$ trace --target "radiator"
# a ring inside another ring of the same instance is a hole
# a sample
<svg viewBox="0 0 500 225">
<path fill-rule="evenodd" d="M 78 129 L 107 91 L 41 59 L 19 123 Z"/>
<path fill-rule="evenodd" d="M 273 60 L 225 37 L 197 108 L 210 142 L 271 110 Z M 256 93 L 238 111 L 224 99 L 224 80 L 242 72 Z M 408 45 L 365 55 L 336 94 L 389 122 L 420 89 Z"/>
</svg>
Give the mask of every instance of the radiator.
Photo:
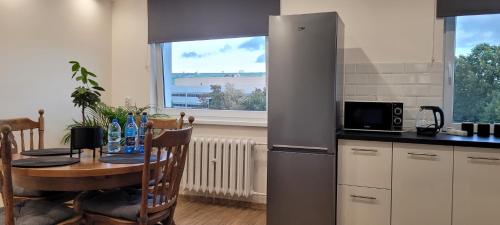
<svg viewBox="0 0 500 225">
<path fill-rule="evenodd" d="M 252 150 L 256 142 L 250 139 L 220 138 L 192 137 L 180 187 L 185 191 L 215 195 L 227 195 L 233 197 L 249 197 L 253 189 L 252 180 Z"/>
</svg>

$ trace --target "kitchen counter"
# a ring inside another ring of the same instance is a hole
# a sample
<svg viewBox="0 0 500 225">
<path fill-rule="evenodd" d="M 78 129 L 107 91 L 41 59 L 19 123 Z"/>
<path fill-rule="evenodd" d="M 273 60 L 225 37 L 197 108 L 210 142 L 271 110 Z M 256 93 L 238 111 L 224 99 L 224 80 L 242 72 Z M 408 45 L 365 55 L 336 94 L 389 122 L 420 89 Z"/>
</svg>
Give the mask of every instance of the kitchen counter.
<svg viewBox="0 0 500 225">
<path fill-rule="evenodd" d="M 497 138 L 492 135 L 489 137 L 479 137 L 476 135 L 469 137 L 446 135 L 448 134 L 440 133 L 433 137 L 427 136 L 421 136 L 414 132 L 392 133 L 375 132 L 355 131 L 347 131 L 343 130 L 338 132 L 337 136 L 339 139 L 356 140 L 376 141 L 391 142 L 410 143 L 423 144 L 442 145 L 457 146 L 471 147 L 494 148 L 500 148 L 500 138 Z"/>
</svg>

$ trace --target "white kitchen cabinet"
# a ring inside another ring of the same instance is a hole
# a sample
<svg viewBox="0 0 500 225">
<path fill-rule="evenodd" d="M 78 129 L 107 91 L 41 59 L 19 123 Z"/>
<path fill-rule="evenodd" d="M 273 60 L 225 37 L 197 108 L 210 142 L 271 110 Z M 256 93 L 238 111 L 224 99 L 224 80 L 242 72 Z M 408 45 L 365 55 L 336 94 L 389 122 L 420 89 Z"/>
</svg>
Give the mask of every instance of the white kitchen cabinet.
<svg viewBox="0 0 500 225">
<path fill-rule="evenodd" d="M 451 225 L 452 205 L 453 150 L 452 146 L 429 145 L 417 144 L 393 143 L 393 158 L 392 199 L 392 225 Z"/>
<path fill-rule="evenodd" d="M 462 147 L 455 147 L 454 164 L 453 214 L 453 225 L 496 225 L 500 224 L 500 150 Z"/>
<path fill-rule="evenodd" d="M 338 183 L 340 184 L 358 186 L 391 189 L 392 154 L 392 142 L 386 142 L 362 141 L 352 140 L 340 140 L 338 154 L 339 161 L 338 169 Z"/>
<path fill-rule="evenodd" d="M 358 187 L 343 185 L 338 185 L 337 216 L 337 225 L 390 225 L 390 214 L 391 194 L 390 190 L 373 188 Z"/>
</svg>

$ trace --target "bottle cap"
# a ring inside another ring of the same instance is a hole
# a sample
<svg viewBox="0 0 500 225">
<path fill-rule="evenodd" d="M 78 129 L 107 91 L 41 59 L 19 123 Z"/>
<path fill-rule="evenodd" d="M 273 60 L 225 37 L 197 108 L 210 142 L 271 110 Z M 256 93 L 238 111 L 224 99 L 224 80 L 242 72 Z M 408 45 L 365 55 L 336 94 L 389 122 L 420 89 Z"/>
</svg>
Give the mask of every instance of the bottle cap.
<svg viewBox="0 0 500 225">
<path fill-rule="evenodd" d="M 147 112 L 143 112 L 142 115 L 147 115 Z"/>
<path fill-rule="evenodd" d="M 117 123 L 118 122 L 117 118 L 114 118 L 112 121 L 112 123 Z"/>
<path fill-rule="evenodd" d="M 128 115 L 133 115 L 133 113 L 131 112 L 129 112 Z"/>
</svg>

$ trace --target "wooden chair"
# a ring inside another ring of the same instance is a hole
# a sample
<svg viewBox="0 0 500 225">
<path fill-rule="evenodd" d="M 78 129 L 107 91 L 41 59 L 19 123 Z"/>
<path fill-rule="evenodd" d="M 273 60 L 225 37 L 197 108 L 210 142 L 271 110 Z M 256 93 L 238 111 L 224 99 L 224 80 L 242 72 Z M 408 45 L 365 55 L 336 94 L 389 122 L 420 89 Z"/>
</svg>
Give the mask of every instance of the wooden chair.
<svg viewBox="0 0 500 225">
<path fill-rule="evenodd" d="M 179 119 L 175 120 L 171 119 L 151 118 L 149 118 L 149 121 L 153 122 L 153 129 L 159 133 L 160 133 L 166 130 L 176 129 L 180 129 L 183 128 L 184 122 L 185 113 L 181 111 Z"/>
<path fill-rule="evenodd" d="M 0 135 L 1 142 L 0 146 L 2 166 L 2 170 L 0 174 L 2 198 L 4 206 L 3 210 L 0 210 L 0 217 L 3 217 L 0 223 L 6 225 L 26 225 L 30 224 L 45 225 L 50 225 L 57 224 L 62 225 L 79 224 L 81 216 L 72 209 L 60 204 L 48 201 L 40 200 L 28 200 L 16 203 L 14 202 L 11 163 L 12 159 L 12 135 L 11 127 L 5 124 L 1 129 L 2 135 Z"/>
<path fill-rule="evenodd" d="M 29 145 L 29 150 L 34 150 L 34 130 L 38 130 L 38 149 L 44 149 L 44 130 L 45 126 L 44 115 L 44 111 L 45 110 L 41 109 L 37 112 L 39 113 L 38 123 L 28 118 L 22 118 L 8 119 L 0 120 L 0 126 L 6 125 L 10 126 L 13 132 L 19 132 L 20 136 L 21 144 L 21 151 L 26 151 L 25 138 L 25 132 L 29 132 L 30 136 Z M 73 192 L 39 191 L 41 190 L 29 190 L 18 186 L 14 186 L 14 194 L 16 202 L 28 199 L 46 199 L 64 201 L 73 199 L 77 193 Z M 9 133 L 11 140 L 13 153 L 18 153 L 18 146 L 14 136 L 12 132 Z"/>
<path fill-rule="evenodd" d="M 41 109 L 37 112 L 39 113 L 39 117 L 37 122 L 32 120 L 28 118 L 20 118 L 0 120 L 0 126 L 5 125 L 9 125 L 12 129 L 12 131 L 20 131 L 21 148 L 21 152 L 26 150 L 25 139 L 25 132 L 29 132 L 30 136 L 29 145 L 29 150 L 35 150 L 34 143 L 34 130 L 38 130 L 38 149 L 44 149 L 44 131 L 45 127 L 44 116 L 44 111 L 45 110 Z M 18 149 L 17 142 L 13 141 L 14 150 L 13 153 L 17 153 Z M 13 136 L 13 134 L 10 135 Z"/>
<path fill-rule="evenodd" d="M 153 138 L 153 133 L 154 123 L 150 120 L 147 125 L 147 130 L 145 140 L 144 167 L 142 177 L 142 189 L 123 189 L 110 191 L 102 193 L 97 193 L 89 194 L 78 199 L 75 208 L 83 211 L 87 224 L 126 225 L 138 224 L 142 225 L 151 224 L 156 224 L 160 222 L 165 225 L 175 225 L 173 218 L 177 201 L 178 192 L 190 142 L 194 117 L 190 117 L 189 121 L 190 127 L 173 130 L 168 130 L 164 131 L 159 135 Z M 156 155 L 156 161 L 153 165 L 149 159 L 152 154 Z M 162 156 L 169 159 L 161 162 Z"/>
</svg>

